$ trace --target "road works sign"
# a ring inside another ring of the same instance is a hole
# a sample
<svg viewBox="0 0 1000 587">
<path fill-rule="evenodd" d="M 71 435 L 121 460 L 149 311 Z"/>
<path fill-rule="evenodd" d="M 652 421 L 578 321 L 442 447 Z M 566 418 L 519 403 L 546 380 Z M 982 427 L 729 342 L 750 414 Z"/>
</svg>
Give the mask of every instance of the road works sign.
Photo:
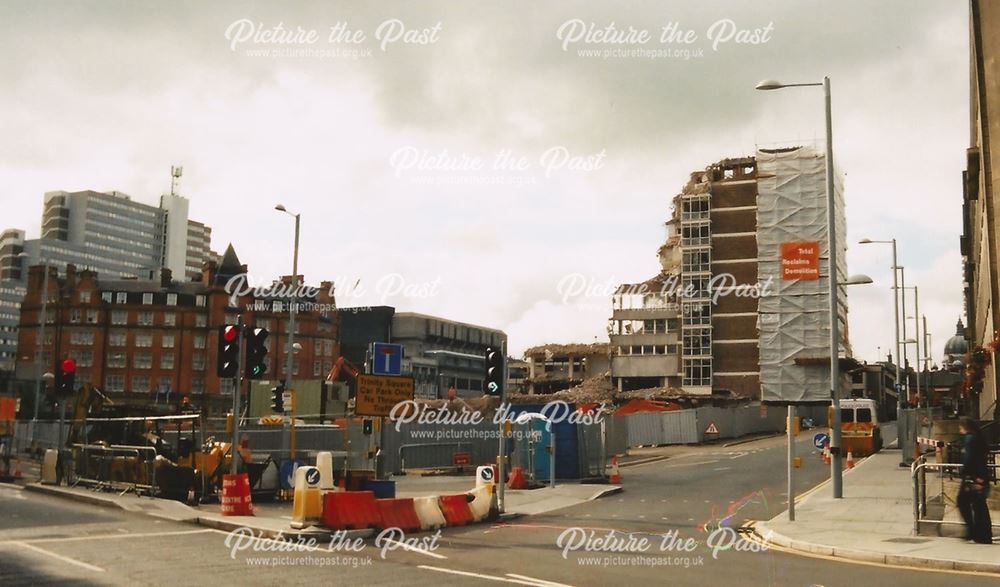
<svg viewBox="0 0 1000 587">
<path fill-rule="evenodd" d="M 813 280 L 819 278 L 819 241 L 805 241 L 803 242 L 787 242 L 781 244 L 781 256 L 782 280 Z"/>
<path fill-rule="evenodd" d="M 706 428 L 704 432 L 706 434 L 720 434 L 720 430 L 714 421 L 711 421 Z"/>
<path fill-rule="evenodd" d="M 355 414 L 361 416 L 389 416 L 393 408 L 397 403 L 414 399 L 414 381 L 412 377 L 385 376 L 379 375 L 358 375 Z"/>
</svg>

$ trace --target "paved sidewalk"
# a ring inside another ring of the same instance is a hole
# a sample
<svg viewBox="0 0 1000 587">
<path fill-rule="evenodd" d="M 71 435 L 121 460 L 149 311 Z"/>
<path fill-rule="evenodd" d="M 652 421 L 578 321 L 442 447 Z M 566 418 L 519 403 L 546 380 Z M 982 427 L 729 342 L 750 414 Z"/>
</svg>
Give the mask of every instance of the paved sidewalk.
<svg viewBox="0 0 1000 587">
<path fill-rule="evenodd" d="M 786 512 L 771 520 L 756 524 L 757 532 L 775 545 L 810 553 L 903 566 L 1000 573 L 1000 544 L 982 545 L 964 541 L 958 538 L 913 535 L 913 508 L 910 469 L 899 467 L 899 451 L 885 450 L 859 463 L 844 475 L 844 499 L 833 499 L 828 484 L 824 484 L 796 503 L 796 522 L 788 522 Z M 995 523 L 1000 513 L 993 512 Z"/>
</svg>

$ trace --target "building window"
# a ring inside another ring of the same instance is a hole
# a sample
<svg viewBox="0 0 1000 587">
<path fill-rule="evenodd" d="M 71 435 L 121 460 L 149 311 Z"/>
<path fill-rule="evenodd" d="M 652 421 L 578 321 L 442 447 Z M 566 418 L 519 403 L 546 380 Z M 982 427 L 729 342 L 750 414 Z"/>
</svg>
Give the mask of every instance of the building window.
<svg viewBox="0 0 1000 587">
<path fill-rule="evenodd" d="M 124 379 L 125 381 L 124 375 L 110 374 L 105 377 L 105 386 L 108 391 L 115 392 L 124 392 Z"/>
<path fill-rule="evenodd" d="M 686 357 L 699 356 L 710 356 L 712 343 L 711 330 L 707 328 L 695 328 L 691 329 L 685 329 L 683 333 L 683 352 Z"/>
<path fill-rule="evenodd" d="M 684 360 L 684 372 L 683 385 L 688 386 L 711 386 L 712 361 L 709 357 L 701 359 Z"/>
<path fill-rule="evenodd" d="M 138 313 L 138 324 L 141 326 L 149 326 L 153 325 L 153 312 L 144 311 Z"/>
<path fill-rule="evenodd" d="M 174 335 L 163 334 L 161 338 L 162 342 L 162 348 L 174 348 Z"/>
<path fill-rule="evenodd" d="M 82 313 L 81 309 L 77 308 L 71 308 L 70 313 L 69 322 L 75 324 L 80 323 L 82 317 Z"/>
<path fill-rule="evenodd" d="M 321 371 L 322 365 L 321 361 L 314 361 L 313 364 L 313 377 L 317 377 L 321 375 Z"/>
<path fill-rule="evenodd" d="M 234 390 L 234 382 L 232 378 L 224 378 L 220 380 L 220 393 L 222 394 L 231 395 Z"/>
<path fill-rule="evenodd" d="M 264 329 L 270 331 L 271 327 L 271 319 L 256 319 L 256 326 Z"/>
<path fill-rule="evenodd" d="M 136 376 L 132 377 L 132 387 L 131 391 L 135 393 L 150 393 L 150 377 L 144 375 L 142 376 Z"/>
<path fill-rule="evenodd" d="M 126 368 L 126 353 L 122 352 L 113 352 L 108 354 L 107 363 L 107 368 Z"/>
<path fill-rule="evenodd" d="M 191 379 L 190 392 L 193 393 L 204 393 L 204 378 L 200 377 L 195 377 Z"/>
<path fill-rule="evenodd" d="M 172 312 L 168 312 L 163 314 L 163 322 L 164 326 L 171 326 L 171 327 L 176 325 L 176 314 Z"/>
<path fill-rule="evenodd" d="M 133 357 L 133 367 L 137 369 L 148 369 L 152 368 L 152 357 L 150 353 L 136 353 Z"/>
<path fill-rule="evenodd" d="M 123 325 L 127 324 L 128 312 L 124 310 L 113 310 L 112 313 L 112 324 L 117 325 Z"/>
<path fill-rule="evenodd" d="M 142 301 L 143 305 L 152 305 L 153 301 L 153 294 L 151 293 L 143 293 Z"/>
<path fill-rule="evenodd" d="M 56 315 L 56 310 L 52 309 L 46 309 L 45 320 L 46 324 L 51 324 L 55 323 Z"/>
<path fill-rule="evenodd" d="M 116 303 L 121 304 L 126 304 L 127 302 L 127 293 L 125 292 L 118 292 L 116 295 Z"/>
<path fill-rule="evenodd" d="M 177 304 L 177 294 L 175 293 L 168 293 L 166 297 L 166 302 L 168 306 L 176 306 Z"/>
<path fill-rule="evenodd" d="M 192 369 L 196 371 L 203 371 L 205 368 L 205 355 L 202 353 L 195 353 L 192 357 Z"/>
<path fill-rule="evenodd" d="M 93 364 L 93 354 L 91 351 L 71 350 L 69 356 L 75 360 L 78 367 L 91 367 Z"/>
<path fill-rule="evenodd" d="M 72 331 L 70 342 L 75 345 L 92 345 L 94 341 L 94 331 Z"/>
<path fill-rule="evenodd" d="M 711 272 L 711 255 L 709 249 L 697 249 L 695 250 L 684 250 L 682 254 L 682 272 Z"/>
<path fill-rule="evenodd" d="M 148 348 L 152 346 L 152 335 L 148 334 L 135 334 L 135 346 L 142 348 Z"/>
<path fill-rule="evenodd" d="M 160 381 L 158 389 L 160 393 L 169 393 L 172 389 L 172 378 L 169 376 L 161 376 Z"/>
<path fill-rule="evenodd" d="M 702 325 L 706 326 L 711 324 L 711 304 L 708 302 L 682 303 L 683 324 L 687 326 L 694 325 L 698 326 Z"/>
<path fill-rule="evenodd" d="M 114 347 L 122 347 L 126 346 L 127 342 L 127 333 L 122 331 L 113 331 L 109 333 L 108 342 L 109 346 Z"/>
<path fill-rule="evenodd" d="M 195 326 L 200 328 L 207 327 L 207 316 L 204 314 L 197 314 L 195 317 Z"/>
<path fill-rule="evenodd" d="M 86 322 L 89 324 L 96 324 L 98 321 L 98 311 L 94 309 L 88 309 L 86 312 Z"/>
<path fill-rule="evenodd" d="M 710 224 L 707 222 L 702 222 L 695 224 L 683 224 L 681 233 L 682 237 L 682 246 L 707 246 L 711 244 L 711 235 Z"/>
<path fill-rule="evenodd" d="M 86 303 L 90 303 L 91 299 L 91 292 L 89 291 L 81 291 L 79 295 L 80 302 L 86 304 Z"/>
<path fill-rule="evenodd" d="M 160 356 L 160 369 L 174 369 L 174 357 L 173 353 L 165 353 Z"/>
<path fill-rule="evenodd" d="M 203 295 L 197 295 L 196 298 L 196 306 L 201 307 L 205 307 L 206 305 L 206 297 Z"/>
<path fill-rule="evenodd" d="M 101 297 L 103 302 L 111 303 L 113 298 L 113 293 L 111 292 L 102 292 Z"/>
<path fill-rule="evenodd" d="M 199 349 L 204 349 L 206 345 L 206 340 L 205 335 L 199 335 L 194 336 L 193 342 L 194 348 Z"/>
</svg>

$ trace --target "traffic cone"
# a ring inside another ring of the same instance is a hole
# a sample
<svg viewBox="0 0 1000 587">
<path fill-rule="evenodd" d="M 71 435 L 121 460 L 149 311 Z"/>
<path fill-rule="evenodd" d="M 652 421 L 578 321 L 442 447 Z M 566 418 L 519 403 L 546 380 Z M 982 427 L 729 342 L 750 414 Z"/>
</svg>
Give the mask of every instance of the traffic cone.
<svg viewBox="0 0 1000 587">
<path fill-rule="evenodd" d="M 617 456 L 616 455 L 612 457 L 611 466 L 611 470 L 609 478 L 609 483 L 616 484 L 622 484 L 622 479 L 620 474 Z"/>
<path fill-rule="evenodd" d="M 829 465 L 831 462 L 831 456 L 830 454 L 829 445 L 825 443 L 822 453 L 822 460 L 824 464 Z"/>
<path fill-rule="evenodd" d="M 13 475 L 12 475 L 14 479 L 22 479 L 22 474 L 20 466 L 20 459 L 16 457 L 13 470 Z"/>
<path fill-rule="evenodd" d="M 849 469 L 853 469 L 855 465 L 853 457 L 853 453 L 850 451 L 848 451 L 847 456 L 847 468 Z"/>
</svg>

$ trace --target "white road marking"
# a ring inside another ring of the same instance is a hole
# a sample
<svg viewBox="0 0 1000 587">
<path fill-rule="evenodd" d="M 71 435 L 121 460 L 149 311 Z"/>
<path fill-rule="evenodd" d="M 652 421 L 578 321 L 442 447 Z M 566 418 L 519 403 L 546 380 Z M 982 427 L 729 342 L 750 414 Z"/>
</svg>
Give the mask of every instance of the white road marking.
<svg viewBox="0 0 1000 587">
<path fill-rule="evenodd" d="M 397 545 L 405 550 L 409 552 L 415 552 L 439 559 L 447 559 L 448 557 L 428 550 L 415 547 L 405 543 L 389 539 L 383 539 L 384 542 L 390 544 Z"/>
<path fill-rule="evenodd" d="M 500 582 L 512 583 L 522 585 L 527 585 L 531 587 L 571 587 L 566 585 L 528 577 L 524 576 L 510 574 L 506 577 L 502 577 L 483 574 L 467 571 L 463 571 L 425 565 L 419 565 L 418 568 L 439 572 Z"/>
<path fill-rule="evenodd" d="M 550 581 L 512 573 L 508 573 L 507 576 L 509 577 L 526 580 L 535 581 L 537 585 L 548 587 L 571 587 L 565 584 Z"/>
<path fill-rule="evenodd" d="M 216 531 L 212 529 L 200 529 L 193 530 L 170 532 L 129 534 L 87 535 L 72 537 L 46 538 L 28 539 L 0 542 L 0 544 L 11 543 L 17 544 L 50 543 L 69 542 L 73 541 L 88 540 L 118 539 L 127 538 L 150 538 L 207 533 Z"/>
<path fill-rule="evenodd" d="M 55 553 L 27 543 L 21 542 L 19 545 L 35 552 L 51 557 L 69 564 L 75 565 L 94 572 L 105 572 L 105 569 Z"/>
</svg>

